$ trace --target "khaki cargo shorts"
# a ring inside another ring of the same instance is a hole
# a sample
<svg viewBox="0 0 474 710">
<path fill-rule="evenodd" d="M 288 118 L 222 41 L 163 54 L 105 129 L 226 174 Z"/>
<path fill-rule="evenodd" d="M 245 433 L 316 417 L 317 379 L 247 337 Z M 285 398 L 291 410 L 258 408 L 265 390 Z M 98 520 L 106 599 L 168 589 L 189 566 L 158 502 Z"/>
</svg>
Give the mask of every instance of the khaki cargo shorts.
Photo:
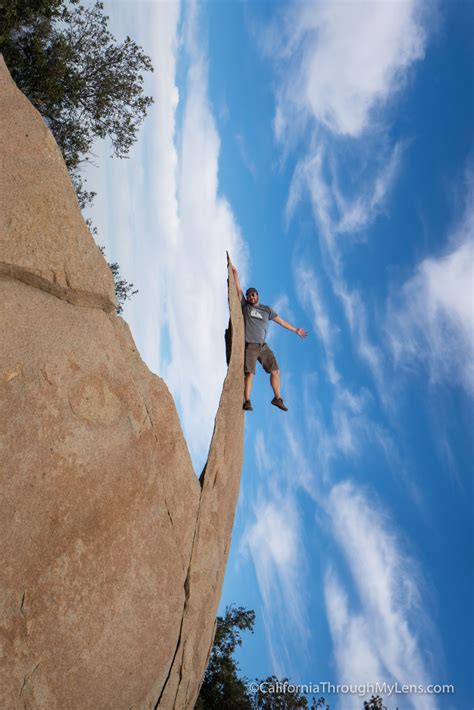
<svg viewBox="0 0 474 710">
<path fill-rule="evenodd" d="M 244 369 L 245 374 L 255 374 L 256 370 L 256 365 L 257 359 L 267 373 L 272 373 L 270 372 L 280 369 L 274 354 L 266 343 L 246 343 L 245 346 Z"/>
</svg>

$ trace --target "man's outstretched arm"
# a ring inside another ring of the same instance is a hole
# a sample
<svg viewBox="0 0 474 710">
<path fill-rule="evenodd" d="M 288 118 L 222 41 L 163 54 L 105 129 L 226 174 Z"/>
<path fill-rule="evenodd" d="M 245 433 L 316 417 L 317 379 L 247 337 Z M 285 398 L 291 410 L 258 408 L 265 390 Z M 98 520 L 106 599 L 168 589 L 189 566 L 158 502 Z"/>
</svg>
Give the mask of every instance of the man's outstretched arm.
<svg viewBox="0 0 474 710">
<path fill-rule="evenodd" d="M 306 338 L 308 334 L 304 328 L 298 328 L 289 323 L 283 319 L 279 315 L 272 320 L 292 332 L 298 334 L 302 338 Z"/>
<path fill-rule="evenodd" d="M 232 264 L 232 269 L 235 283 L 237 291 L 239 298 L 239 300 L 242 300 L 243 295 L 243 291 L 240 284 L 237 268 L 233 265 Z"/>
</svg>

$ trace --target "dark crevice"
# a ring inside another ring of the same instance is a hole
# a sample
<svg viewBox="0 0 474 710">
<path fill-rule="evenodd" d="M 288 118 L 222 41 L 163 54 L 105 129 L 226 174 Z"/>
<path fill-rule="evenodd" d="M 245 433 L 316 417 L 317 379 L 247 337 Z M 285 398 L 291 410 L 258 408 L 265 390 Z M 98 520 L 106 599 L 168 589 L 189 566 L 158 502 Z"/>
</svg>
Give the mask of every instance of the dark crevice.
<svg viewBox="0 0 474 710">
<path fill-rule="evenodd" d="M 154 710 L 158 709 L 164 692 L 167 686 L 174 664 L 181 642 L 181 638 L 184 621 L 184 608 L 183 610 L 183 615 L 181 621 L 180 629 L 178 638 L 176 646 L 170 666 L 168 673 L 163 685 L 159 696 L 154 706 Z"/>
<path fill-rule="evenodd" d="M 154 710 L 158 709 L 172 672 L 177 655 L 180 647 L 184 621 L 186 613 L 188 601 L 190 593 L 190 581 L 189 579 L 197 533 L 199 521 L 201 498 L 200 499 L 196 519 L 196 523 L 193 535 L 188 567 L 184 584 L 184 600 L 182 616 L 178 638 L 176 646 L 167 676 L 164 682 L 159 696 L 154 706 Z M 182 678 L 182 667 L 180 667 L 180 676 L 175 697 L 175 702 L 178 693 Z"/>
<path fill-rule="evenodd" d="M 204 480 L 208 462 L 206 460 L 206 463 L 203 468 L 202 472 L 199 478 L 199 482 L 202 490 L 204 482 Z"/>
<path fill-rule="evenodd" d="M 21 688 L 19 693 L 19 697 L 21 697 L 26 685 L 29 681 L 40 665 L 41 662 L 38 662 L 31 672 L 26 674 L 25 674 Z"/>
<path fill-rule="evenodd" d="M 174 525 L 172 517 L 167 504 L 166 500 L 165 498 L 165 503 L 167 511 L 168 517 L 172 526 Z"/>
<path fill-rule="evenodd" d="M 183 609 L 180 627 L 177 643 L 169 669 L 167 676 L 164 682 L 159 696 L 154 706 L 154 710 L 158 710 L 163 695 L 169 680 L 174 666 L 175 660 L 181 645 L 181 640 L 183 627 L 189 594 L 189 573 L 191 565 L 192 550 L 186 578 L 184 584 L 185 599 L 184 600 Z M 181 679 L 181 668 L 180 671 L 180 679 L 177 686 L 176 696 L 178 692 Z M 193 547 L 196 533 L 196 529 L 193 538 Z"/>
<path fill-rule="evenodd" d="M 49 378 L 45 370 L 44 369 L 40 369 L 40 373 L 43 378 L 49 385 L 53 385 L 53 383 Z"/>
<path fill-rule="evenodd" d="M 40 276 L 25 268 L 4 262 L 0 262 L 0 277 L 13 279 L 32 287 L 47 293 L 71 304 L 76 306 L 97 308 L 107 313 L 111 313 L 115 310 L 116 306 L 107 296 L 92 292 L 79 290 L 61 286 L 57 283 Z"/>
<path fill-rule="evenodd" d="M 176 708 L 176 703 L 183 676 L 183 662 L 181 662 L 179 670 L 179 679 L 176 687 L 176 691 L 175 696 L 173 702 L 173 708 Z M 184 655 L 184 648 L 183 650 L 183 657 Z M 182 661 L 184 660 L 183 658 Z"/>
<path fill-rule="evenodd" d="M 232 349 L 232 338 L 233 334 L 232 321 L 229 317 L 229 323 L 224 335 L 225 340 L 226 354 L 226 363 L 228 367 L 231 359 Z"/>
<path fill-rule="evenodd" d="M 144 397 L 142 397 L 142 401 L 144 405 L 146 411 L 147 417 L 149 420 L 152 427 L 153 428 L 154 427 L 154 423 L 152 418 L 146 401 Z M 157 437 L 155 433 L 154 436 L 154 437 L 157 442 Z"/>
<path fill-rule="evenodd" d="M 26 615 L 24 610 L 24 606 L 26 594 L 26 592 L 23 592 L 21 599 L 20 608 L 20 612 L 26 623 Z"/>
</svg>

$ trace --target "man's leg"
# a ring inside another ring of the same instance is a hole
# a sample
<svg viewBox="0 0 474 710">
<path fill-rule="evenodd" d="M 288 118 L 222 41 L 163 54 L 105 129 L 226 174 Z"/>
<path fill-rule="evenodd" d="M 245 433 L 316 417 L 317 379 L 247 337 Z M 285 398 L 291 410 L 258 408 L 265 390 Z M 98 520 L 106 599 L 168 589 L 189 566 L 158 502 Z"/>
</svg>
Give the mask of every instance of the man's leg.
<svg viewBox="0 0 474 710">
<path fill-rule="evenodd" d="M 244 397 L 246 401 L 250 400 L 250 395 L 253 383 L 253 379 L 254 375 L 253 373 L 247 373 L 246 375 L 245 373 L 244 386 Z"/>
<path fill-rule="evenodd" d="M 280 393 L 280 370 L 272 370 L 270 374 L 270 382 L 274 392 L 274 397 L 271 403 L 275 406 L 284 411 L 288 411 L 288 409 L 284 402 L 281 398 Z"/>
<path fill-rule="evenodd" d="M 270 373 L 270 383 L 272 387 L 275 396 L 278 400 L 280 397 L 280 370 L 275 370 Z"/>
</svg>

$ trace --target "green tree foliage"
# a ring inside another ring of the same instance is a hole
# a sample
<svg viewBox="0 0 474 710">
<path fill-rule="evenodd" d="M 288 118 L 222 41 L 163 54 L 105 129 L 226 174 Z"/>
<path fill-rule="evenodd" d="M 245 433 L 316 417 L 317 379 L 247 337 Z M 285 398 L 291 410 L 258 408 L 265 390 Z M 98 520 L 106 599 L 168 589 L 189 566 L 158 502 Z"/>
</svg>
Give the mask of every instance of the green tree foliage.
<svg viewBox="0 0 474 710">
<path fill-rule="evenodd" d="M 138 289 L 134 289 L 133 283 L 130 283 L 123 279 L 120 273 L 120 268 L 118 263 L 116 262 L 111 263 L 107 262 L 114 278 L 115 286 L 115 293 L 117 302 L 116 315 L 121 315 L 123 311 L 123 306 L 126 300 L 128 300 L 134 295 L 138 293 Z M 99 247 L 101 252 L 105 257 L 105 247 Z"/>
<path fill-rule="evenodd" d="M 194 710 L 221 710 L 225 708 L 229 710 L 252 710 L 253 706 L 247 686 L 247 679 L 238 677 L 238 664 L 233 657 L 234 650 L 242 644 L 241 633 L 246 630 L 253 632 L 255 620 L 255 612 L 241 607 L 230 606 L 226 608 L 225 617 L 217 617 L 215 638 L 199 696 Z"/>
<path fill-rule="evenodd" d="M 125 301 L 131 299 L 133 295 L 137 294 L 138 290 L 133 288 L 133 283 L 130 283 L 123 279 L 120 273 L 120 268 L 118 262 L 107 263 L 112 272 L 115 283 L 115 291 L 117 302 L 116 312 L 118 315 L 122 314 Z"/>
<path fill-rule="evenodd" d="M 153 71 L 150 59 L 129 36 L 119 44 L 108 29 L 108 17 L 104 14 L 102 1 L 85 7 L 77 0 L 0 0 L 2 31 L 0 37 L 0 49 L 15 82 L 44 117 L 60 148 L 76 188 L 80 205 L 84 207 L 92 201 L 94 194 L 85 190 L 85 182 L 79 170 L 81 164 L 90 160 L 94 142 L 98 139 L 109 139 L 114 157 L 125 157 L 136 139 L 138 130 L 153 99 L 143 93 L 143 72 Z"/>
<path fill-rule="evenodd" d="M 51 18 L 56 13 L 63 0 L 0 0 L 0 46 L 3 50 L 14 38 L 14 33 L 18 32 L 20 27 L 32 21 L 34 17 L 40 15 Z"/>
<path fill-rule="evenodd" d="M 364 701 L 364 710 L 389 710 L 383 703 L 383 699 L 378 695 L 376 696 L 371 696 L 370 701 Z"/>
</svg>

